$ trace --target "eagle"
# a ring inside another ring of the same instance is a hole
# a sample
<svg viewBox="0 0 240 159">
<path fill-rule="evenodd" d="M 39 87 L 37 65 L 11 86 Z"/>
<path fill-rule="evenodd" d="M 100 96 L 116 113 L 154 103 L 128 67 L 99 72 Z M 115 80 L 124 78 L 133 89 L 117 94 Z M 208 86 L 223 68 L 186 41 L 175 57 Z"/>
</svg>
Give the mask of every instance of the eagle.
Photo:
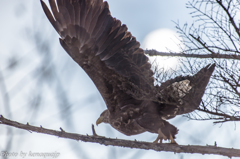
<svg viewBox="0 0 240 159">
<path fill-rule="evenodd" d="M 158 134 L 157 138 L 154 143 L 162 143 L 162 140 L 170 140 L 171 143 L 176 143 L 175 139 L 178 129 L 166 120 L 173 118 L 178 115 L 189 113 L 197 109 L 201 102 L 205 89 L 214 70 L 216 64 L 210 64 L 203 68 L 193 76 L 178 76 L 158 85 L 154 84 L 154 73 L 151 69 L 151 65 L 143 49 L 140 48 L 140 44 L 132 34 L 128 30 L 127 26 L 117 19 L 111 16 L 108 3 L 102 0 L 49 0 L 50 10 L 42 0 L 40 0 L 43 9 L 48 19 L 59 35 L 60 44 L 70 56 L 89 76 L 97 88 L 106 103 L 107 109 L 101 113 L 96 122 L 97 125 L 101 123 L 107 123 L 120 132 L 126 135 L 135 135 L 145 132 L 149 132 Z"/>
</svg>

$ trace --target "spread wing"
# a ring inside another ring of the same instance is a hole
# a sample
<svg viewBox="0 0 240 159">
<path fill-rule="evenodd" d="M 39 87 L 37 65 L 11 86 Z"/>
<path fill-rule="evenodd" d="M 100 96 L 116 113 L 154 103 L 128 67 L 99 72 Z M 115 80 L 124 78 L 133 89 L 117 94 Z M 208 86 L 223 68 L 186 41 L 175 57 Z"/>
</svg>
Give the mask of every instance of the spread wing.
<svg viewBox="0 0 240 159">
<path fill-rule="evenodd" d="M 41 3 L 45 13 L 51 23 L 60 36 L 60 42 L 62 46 L 71 57 L 82 67 L 92 80 L 98 89 L 104 99 L 109 110 L 114 111 L 116 107 L 122 107 L 130 103 L 139 102 L 136 99 L 148 98 L 148 100 L 156 96 L 153 90 L 154 86 L 153 72 L 150 70 L 151 66 L 143 50 L 139 47 L 140 45 L 127 29 L 126 25 L 122 25 L 120 21 L 112 17 L 109 10 L 108 3 L 101 0 L 55 0 L 49 0 L 51 11 L 48 8 L 45 3 L 41 0 Z"/>
<path fill-rule="evenodd" d="M 192 76 L 179 76 L 162 83 L 158 90 L 162 95 L 163 93 L 163 99 L 165 99 L 166 103 L 175 103 L 177 104 L 169 105 L 164 110 L 165 118 L 167 119 L 175 117 L 177 115 L 189 113 L 197 109 L 200 104 L 202 100 L 202 96 L 204 95 L 205 89 L 215 68 L 215 64 L 210 64 L 203 68 L 194 75 Z"/>
</svg>

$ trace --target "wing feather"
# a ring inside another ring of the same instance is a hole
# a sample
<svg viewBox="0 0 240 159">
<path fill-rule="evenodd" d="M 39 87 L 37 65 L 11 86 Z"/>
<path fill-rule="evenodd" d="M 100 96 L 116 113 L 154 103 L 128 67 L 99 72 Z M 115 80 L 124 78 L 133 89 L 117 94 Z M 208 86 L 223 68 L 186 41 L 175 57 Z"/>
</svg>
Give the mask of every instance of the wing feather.
<svg viewBox="0 0 240 159">
<path fill-rule="evenodd" d="M 139 102 L 137 98 L 155 96 L 152 94 L 142 94 L 142 92 L 150 92 L 149 90 L 154 89 L 153 81 L 153 73 L 150 68 L 152 66 L 148 62 L 148 58 L 144 55 L 144 51 L 140 49 L 140 45 L 127 29 L 127 25 L 122 25 L 120 21 L 112 17 L 110 13 L 108 3 L 101 0 L 56 0 L 49 0 L 50 6 L 52 14 L 44 2 L 41 0 L 42 7 L 50 22 L 61 37 L 60 42 L 62 46 L 66 51 L 85 71 L 93 81 L 103 97 L 110 111 L 114 111 L 117 106 L 121 107 L 129 102 Z M 136 98 L 134 92 L 138 94 Z M 121 92 L 121 96 L 117 95 Z M 126 100 L 127 102 L 122 102 Z"/>
</svg>

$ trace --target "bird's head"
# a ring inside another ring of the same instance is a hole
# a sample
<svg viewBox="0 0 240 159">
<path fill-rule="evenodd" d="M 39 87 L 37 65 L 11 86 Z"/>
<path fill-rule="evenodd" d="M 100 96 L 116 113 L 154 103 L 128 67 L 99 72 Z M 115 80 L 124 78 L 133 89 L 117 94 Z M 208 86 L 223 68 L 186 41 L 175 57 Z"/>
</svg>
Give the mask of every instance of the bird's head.
<svg viewBox="0 0 240 159">
<path fill-rule="evenodd" d="M 103 111 L 98 119 L 97 118 L 96 125 L 97 125 L 103 122 L 105 123 L 109 123 L 109 119 L 110 113 L 108 109 L 107 109 Z"/>
</svg>

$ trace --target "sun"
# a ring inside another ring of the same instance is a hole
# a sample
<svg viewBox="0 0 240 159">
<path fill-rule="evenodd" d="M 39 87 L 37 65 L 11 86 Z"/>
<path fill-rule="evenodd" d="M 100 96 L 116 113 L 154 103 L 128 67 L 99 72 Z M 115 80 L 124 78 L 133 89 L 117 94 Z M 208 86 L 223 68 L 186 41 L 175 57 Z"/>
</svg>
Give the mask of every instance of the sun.
<svg viewBox="0 0 240 159">
<path fill-rule="evenodd" d="M 151 50 L 149 49 L 154 49 L 161 52 L 172 52 L 179 53 L 181 50 L 179 46 L 180 45 L 181 47 L 181 39 L 176 32 L 170 29 L 165 28 L 163 29 L 158 29 L 151 32 L 145 37 L 141 48 Z M 149 57 L 150 62 L 157 65 L 159 69 L 160 68 L 164 68 L 166 70 L 171 69 L 169 68 L 173 69 L 176 67 L 177 67 L 178 62 L 178 58 L 176 57 L 168 57 L 154 56 L 156 57 L 150 56 L 152 57 Z"/>
</svg>

